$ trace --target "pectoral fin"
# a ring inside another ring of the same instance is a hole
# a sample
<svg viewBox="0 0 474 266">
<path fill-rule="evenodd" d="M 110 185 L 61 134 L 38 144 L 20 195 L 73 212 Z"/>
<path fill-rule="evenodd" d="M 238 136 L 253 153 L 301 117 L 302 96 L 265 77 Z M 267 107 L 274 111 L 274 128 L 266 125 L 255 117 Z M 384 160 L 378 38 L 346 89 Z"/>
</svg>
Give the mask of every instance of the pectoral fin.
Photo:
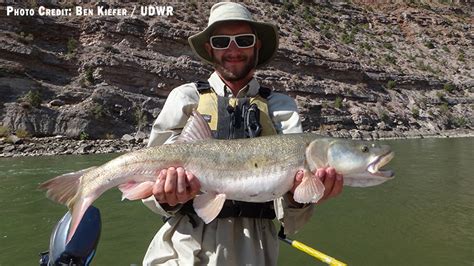
<svg viewBox="0 0 474 266">
<path fill-rule="evenodd" d="M 152 195 L 152 191 L 154 183 L 155 182 L 149 181 L 139 183 L 133 182 L 129 182 L 118 186 L 119 188 L 122 193 L 122 200 L 126 199 L 130 200 L 134 200 L 143 199 L 148 197 Z"/>
<path fill-rule="evenodd" d="M 315 140 L 310 143 L 306 149 L 306 161 L 307 165 L 309 168 L 309 170 L 313 171 L 319 168 L 323 168 L 328 166 L 327 160 L 327 156 L 329 144 L 328 142 L 322 139 L 318 139 L 320 140 Z"/>
<path fill-rule="evenodd" d="M 316 203 L 323 197 L 325 188 L 322 182 L 312 172 L 305 168 L 304 172 L 304 176 L 301 183 L 296 188 L 293 196 L 295 201 L 301 203 Z"/>
<path fill-rule="evenodd" d="M 198 216 L 207 224 L 214 220 L 220 212 L 223 206 L 226 199 L 226 194 L 206 193 L 195 197 L 193 202 L 193 206 Z"/>
</svg>

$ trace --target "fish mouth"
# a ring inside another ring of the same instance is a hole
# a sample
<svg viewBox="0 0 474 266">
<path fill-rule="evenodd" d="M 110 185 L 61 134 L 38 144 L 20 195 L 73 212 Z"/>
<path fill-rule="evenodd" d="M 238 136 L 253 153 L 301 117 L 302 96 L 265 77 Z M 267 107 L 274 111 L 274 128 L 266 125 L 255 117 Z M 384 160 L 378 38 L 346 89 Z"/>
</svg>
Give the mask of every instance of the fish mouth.
<svg viewBox="0 0 474 266">
<path fill-rule="evenodd" d="M 386 153 L 377 157 L 374 161 L 369 164 L 367 170 L 369 172 L 373 175 L 388 178 L 390 178 L 394 176 L 394 172 L 391 170 L 382 170 L 381 168 L 393 159 L 394 155 L 394 152 L 390 151 Z"/>
</svg>

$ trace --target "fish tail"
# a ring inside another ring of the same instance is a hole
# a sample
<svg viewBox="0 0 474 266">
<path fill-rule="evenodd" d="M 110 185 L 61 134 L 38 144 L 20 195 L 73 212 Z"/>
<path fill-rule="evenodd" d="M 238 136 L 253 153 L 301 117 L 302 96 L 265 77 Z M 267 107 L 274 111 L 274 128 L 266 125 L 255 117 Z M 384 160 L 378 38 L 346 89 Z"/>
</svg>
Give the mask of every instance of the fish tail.
<svg viewBox="0 0 474 266">
<path fill-rule="evenodd" d="M 79 171 L 65 174 L 56 177 L 45 182 L 39 185 L 39 189 L 46 190 L 46 194 L 49 199 L 56 202 L 68 206 L 70 209 L 74 206 L 75 202 L 78 197 L 81 178 L 84 174 L 90 171 L 96 167 L 93 167 L 85 169 Z"/>
<path fill-rule="evenodd" d="M 72 217 L 68 233 L 68 235 L 66 239 L 66 243 L 67 243 L 71 240 L 79 225 L 79 224 L 88 208 L 96 198 L 92 197 L 83 198 L 76 195 L 70 203 L 71 205 L 71 209 Z"/>
<path fill-rule="evenodd" d="M 92 167 L 85 169 L 79 171 L 65 174 L 58 176 L 43 183 L 38 187 L 41 189 L 46 190 L 46 194 L 49 199 L 67 206 L 70 210 L 72 214 L 72 218 L 67 238 L 67 242 L 69 242 L 73 236 L 85 212 L 95 199 L 92 195 L 86 198 L 82 197 L 80 189 L 81 177 L 88 172 L 97 167 Z"/>
</svg>

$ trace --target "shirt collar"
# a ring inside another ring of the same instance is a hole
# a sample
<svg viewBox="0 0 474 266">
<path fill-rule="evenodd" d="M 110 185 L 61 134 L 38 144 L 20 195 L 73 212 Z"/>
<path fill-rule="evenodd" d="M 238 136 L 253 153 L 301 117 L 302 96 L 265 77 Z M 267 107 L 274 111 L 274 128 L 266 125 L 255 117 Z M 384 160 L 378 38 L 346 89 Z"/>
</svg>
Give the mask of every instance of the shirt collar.
<svg viewBox="0 0 474 266">
<path fill-rule="evenodd" d="M 232 96 L 232 92 L 231 91 L 221 79 L 215 71 L 210 77 L 208 81 L 210 85 L 214 90 L 217 95 L 222 96 L 228 96 L 226 97 Z M 255 78 L 252 78 L 247 85 L 242 88 L 239 92 L 237 96 L 240 97 L 246 97 L 244 96 L 252 97 L 256 95 L 258 93 L 260 86 L 258 82 Z"/>
</svg>

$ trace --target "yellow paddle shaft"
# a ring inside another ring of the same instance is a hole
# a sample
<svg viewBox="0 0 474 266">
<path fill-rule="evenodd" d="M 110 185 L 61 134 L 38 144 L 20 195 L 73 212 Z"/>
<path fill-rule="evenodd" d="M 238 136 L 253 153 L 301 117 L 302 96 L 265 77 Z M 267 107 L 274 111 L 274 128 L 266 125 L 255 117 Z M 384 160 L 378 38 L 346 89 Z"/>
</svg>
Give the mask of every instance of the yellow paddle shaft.
<svg viewBox="0 0 474 266">
<path fill-rule="evenodd" d="M 320 260 L 329 265 L 334 266 L 346 266 L 348 265 L 332 257 L 325 254 L 306 245 L 300 242 L 295 240 L 291 240 L 291 245 L 295 248 L 308 254 Z"/>
</svg>

